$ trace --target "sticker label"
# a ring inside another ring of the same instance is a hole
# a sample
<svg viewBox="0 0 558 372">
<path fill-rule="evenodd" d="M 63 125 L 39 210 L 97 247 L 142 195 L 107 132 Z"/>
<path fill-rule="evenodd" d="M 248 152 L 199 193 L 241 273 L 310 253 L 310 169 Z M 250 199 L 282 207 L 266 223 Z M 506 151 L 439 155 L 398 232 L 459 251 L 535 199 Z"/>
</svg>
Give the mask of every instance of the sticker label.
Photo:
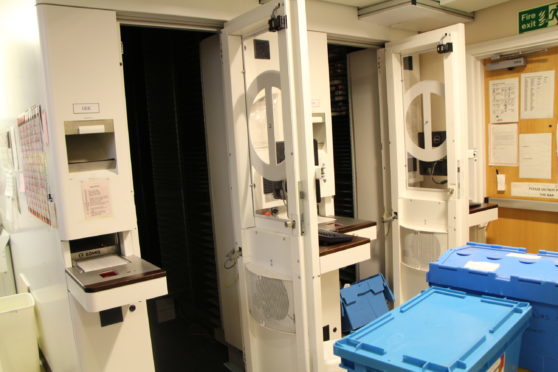
<svg viewBox="0 0 558 372">
<path fill-rule="evenodd" d="M 497 270 L 501 264 L 489 262 L 475 261 L 468 261 L 464 267 L 473 270 L 487 272 L 493 272 Z"/>
<path fill-rule="evenodd" d="M 540 256 L 532 254 L 526 254 L 514 253 L 510 253 L 505 256 L 525 259 L 537 260 L 541 258 Z"/>
<path fill-rule="evenodd" d="M 76 114 L 85 114 L 100 113 L 100 104 L 98 103 L 74 103 L 73 106 L 73 113 Z"/>
</svg>

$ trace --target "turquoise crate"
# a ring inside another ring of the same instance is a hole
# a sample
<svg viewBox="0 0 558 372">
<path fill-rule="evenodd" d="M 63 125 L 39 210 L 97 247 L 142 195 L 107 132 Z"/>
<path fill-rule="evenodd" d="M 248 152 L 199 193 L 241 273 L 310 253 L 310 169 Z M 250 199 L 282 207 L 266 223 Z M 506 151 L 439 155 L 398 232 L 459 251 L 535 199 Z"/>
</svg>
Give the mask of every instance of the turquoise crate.
<svg viewBox="0 0 558 372">
<path fill-rule="evenodd" d="M 464 292 L 436 287 L 431 287 L 401 306 L 395 309 L 335 343 L 334 353 L 341 358 L 341 367 L 354 372 L 400 371 L 423 372 L 429 371 L 444 372 L 488 371 L 492 368 L 497 372 L 500 365 L 505 372 L 517 371 L 521 339 L 531 317 L 531 306 L 527 303 L 492 297 L 471 295 Z"/>
<path fill-rule="evenodd" d="M 524 336 L 524 340 L 520 355 L 520 367 L 539 372 L 558 372 L 558 256 L 556 252 L 541 251 L 537 254 L 527 254 L 526 249 L 522 248 L 474 243 L 469 243 L 465 246 L 451 249 L 441 256 L 438 261 L 430 264 L 427 280 L 432 285 L 453 288 L 471 293 L 505 297 L 515 300 L 529 302 L 533 309 L 533 318 Z"/>
</svg>

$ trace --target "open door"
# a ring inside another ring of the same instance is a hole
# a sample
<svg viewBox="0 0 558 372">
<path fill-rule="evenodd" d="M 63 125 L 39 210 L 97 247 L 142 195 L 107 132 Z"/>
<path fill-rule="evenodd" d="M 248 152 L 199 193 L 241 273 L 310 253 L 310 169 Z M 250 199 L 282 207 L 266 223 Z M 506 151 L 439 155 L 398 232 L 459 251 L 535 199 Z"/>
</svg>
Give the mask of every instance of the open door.
<svg viewBox="0 0 558 372">
<path fill-rule="evenodd" d="M 228 163 L 232 219 L 234 234 L 234 250 L 243 254 L 238 261 L 240 305 L 242 324 L 242 337 L 247 371 L 306 371 L 321 370 L 323 364 L 319 256 L 315 187 L 315 176 L 305 3 L 301 1 L 275 1 L 267 2 L 252 11 L 226 23 L 221 36 L 227 143 Z"/>
<path fill-rule="evenodd" d="M 398 303 L 403 303 L 427 287 L 426 278 L 429 262 L 436 260 L 446 249 L 466 243 L 468 237 L 467 142 L 467 108 L 464 27 L 461 23 L 451 26 L 417 35 L 386 45 L 385 54 L 389 127 L 391 187 L 391 195 L 393 216 L 393 270 L 394 290 Z"/>
</svg>

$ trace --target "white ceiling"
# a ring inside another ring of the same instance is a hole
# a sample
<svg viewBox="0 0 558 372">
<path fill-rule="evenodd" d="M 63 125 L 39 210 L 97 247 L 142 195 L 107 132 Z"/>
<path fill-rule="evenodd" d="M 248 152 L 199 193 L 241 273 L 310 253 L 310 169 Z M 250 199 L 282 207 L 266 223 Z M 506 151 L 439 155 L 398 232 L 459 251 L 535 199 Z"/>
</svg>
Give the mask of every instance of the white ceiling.
<svg viewBox="0 0 558 372">
<path fill-rule="evenodd" d="M 489 7 L 505 2 L 510 0 L 440 0 L 440 4 L 447 7 L 463 11 L 471 12 Z M 361 8 L 387 1 L 385 0 L 320 0 L 320 1 Z"/>
<path fill-rule="evenodd" d="M 384 1 L 386 0 L 320 0 L 320 1 L 338 4 L 356 7 L 361 8 L 371 5 L 379 3 Z"/>
</svg>

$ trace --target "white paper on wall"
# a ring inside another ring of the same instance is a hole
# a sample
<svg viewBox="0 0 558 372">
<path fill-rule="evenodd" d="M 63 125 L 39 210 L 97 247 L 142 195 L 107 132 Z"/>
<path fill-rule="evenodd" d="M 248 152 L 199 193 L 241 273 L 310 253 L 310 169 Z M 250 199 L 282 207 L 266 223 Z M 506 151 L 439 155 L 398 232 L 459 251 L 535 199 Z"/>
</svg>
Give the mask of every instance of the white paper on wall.
<svg viewBox="0 0 558 372">
<path fill-rule="evenodd" d="M 504 123 L 517 122 L 519 117 L 519 78 L 511 78 L 509 79 L 501 79 L 489 81 L 490 118 L 490 123 Z"/>
<path fill-rule="evenodd" d="M 489 128 L 489 165 L 496 166 L 517 166 L 518 162 L 518 126 L 516 122 L 512 124 L 491 124 Z"/>
<path fill-rule="evenodd" d="M 519 166 L 519 177 L 522 178 L 547 179 L 551 179 L 551 167 L 552 161 L 551 157 L 552 145 L 552 133 L 541 133 L 539 134 L 523 134 L 519 135 L 519 153 L 520 157 Z"/>
<path fill-rule="evenodd" d="M 521 119 L 553 118 L 554 114 L 554 84 L 555 74 L 554 70 L 537 72 L 521 74 Z"/>
</svg>

